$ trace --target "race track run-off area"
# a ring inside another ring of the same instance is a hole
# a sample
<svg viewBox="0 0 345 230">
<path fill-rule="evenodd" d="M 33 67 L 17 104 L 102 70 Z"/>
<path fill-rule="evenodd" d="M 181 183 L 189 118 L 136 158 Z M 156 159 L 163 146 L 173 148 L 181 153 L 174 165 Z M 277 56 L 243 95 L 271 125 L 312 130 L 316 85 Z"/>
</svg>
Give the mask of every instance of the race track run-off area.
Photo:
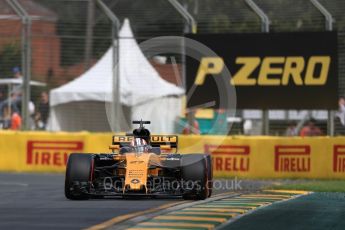
<svg viewBox="0 0 345 230">
<path fill-rule="evenodd" d="M 241 190 L 234 191 L 224 190 L 216 190 L 211 198 L 203 201 L 188 201 L 178 198 L 150 199 L 124 199 L 120 198 L 102 199 L 94 199 L 83 201 L 71 201 L 66 199 L 63 192 L 64 174 L 24 174 L 0 173 L 1 196 L 0 205 L 0 229 L 136 229 L 269 229 L 342 229 L 345 224 L 345 193 L 312 193 L 303 191 L 271 190 L 264 190 L 265 186 L 269 185 L 270 181 L 243 181 Z"/>
</svg>

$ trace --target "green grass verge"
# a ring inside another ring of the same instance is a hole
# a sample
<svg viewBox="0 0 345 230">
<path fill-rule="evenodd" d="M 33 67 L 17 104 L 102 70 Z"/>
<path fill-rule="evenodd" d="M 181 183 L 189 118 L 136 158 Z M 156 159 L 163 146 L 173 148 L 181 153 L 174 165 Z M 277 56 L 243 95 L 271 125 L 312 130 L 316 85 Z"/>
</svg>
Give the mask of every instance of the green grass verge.
<svg viewBox="0 0 345 230">
<path fill-rule="evenodd" d="M 297 180 L 295 181 L 291 181 L 291 183 L 284 183 L 272 185 L 267 188 L 271 189 L 302 190 L 318 192 L 345 192 L 345 180 L 315 180 L 301 181 Z"/>
</svg>

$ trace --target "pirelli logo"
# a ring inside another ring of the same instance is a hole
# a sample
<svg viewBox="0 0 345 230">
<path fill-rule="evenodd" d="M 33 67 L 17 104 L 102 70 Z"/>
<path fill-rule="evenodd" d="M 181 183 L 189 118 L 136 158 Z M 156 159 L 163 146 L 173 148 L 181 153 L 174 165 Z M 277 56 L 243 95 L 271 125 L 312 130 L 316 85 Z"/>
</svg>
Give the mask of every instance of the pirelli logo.
<svg viewBox="0 0 345 230">
<path fill-rule="evenodd" d="M 250 157 L 249 159 L 250 152 L 250 146 L 244 145 L 219 145 L 221 146 L 213 145 L 205 145 L 205 152 L 210 153 L 212 157 L 213 165 L 213 170 L 216 171 L 240 172 L 245 172 L 249 171 L 250 167 Z"/>
<path fill-rule="evenodd" d="M 27 157 L 26 161 L 27 165 L 58 166 L 65 166 L 67 163 L 68 155 L 73 152 L 83 152 L 83 142 L 79 141 L 27 141 Z"/>
<path fill-rule="evenodd" d="M 274 168 L 276 172 L 310 172 L 311 168 L 311 158 L 310 156 L 311 150 L 309 145 L 277 145 L 279 146 L 275 146 L 275 161 Z"/>
<path fill-rule="evenodd" d="M 333 150 L 333 172 L 339 173 L 340 172 L 345 172 L 345 145 L 334 145 Z"/>
<path fill-rule="evenodd" d="M 300 86 L 304 85 L 309 86 L 324 85 L 326 82 L 328 77 L 331 60 L 331 56 L 312 56 L 308 59 L 302 56 L 278 56 L 270 57 L 270 56 L 262 58 L 257 56 L 250 57 L 237 57 L 235 61 L 236 64 L 242 67 L 235 73 L 230 81 L 231 85 L 242 86 L 252 86 L 256 85 L 267 86 L 285 86 L 291 83 Z M 223 58 L 219 57 L 205 57 L 201 59 L 201 61 L 194 84 L 203 86 L 206 76 L 209 76 L 219 74 L 223 71 L 225 64 Z M 256 76 L 252 76 L 257 69 L 260 73 Z M 273 79 L 271 75 L 279 76 Z"/>
</svg>

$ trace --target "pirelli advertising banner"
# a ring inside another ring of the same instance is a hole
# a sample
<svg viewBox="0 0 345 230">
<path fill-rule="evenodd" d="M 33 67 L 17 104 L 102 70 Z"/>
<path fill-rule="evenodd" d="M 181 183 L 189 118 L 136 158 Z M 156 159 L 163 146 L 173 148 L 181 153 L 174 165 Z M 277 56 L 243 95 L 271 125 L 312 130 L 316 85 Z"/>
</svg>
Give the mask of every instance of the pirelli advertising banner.
<svg viewBox="0 0 345 230">
<path fill-rule="evenodd" d="M 232 177 L 237 176 L 247 178 L 340 178 L 345 179 L 345 137 L 316 137 L 310 138 L 290 137 L 226 137 L 220 142 L 214 137 L 210 137 L 202 139 L 198 137 L 187 136 L 181 139 L 180 145 L 187 148 L 185 152 L 196 152 L 205 151 L 211 154 L 213 162 L 213 172 L 216 177 Z M 188 148 L 187 146 L 192 146 L 195 142 L 202 143 L 203 149 L 196 147 Z"/>
<path fill-rule="evenodd" d="M 247 178 L 339 178 L 345 179 L 345 137 L 315 137 L 311 138 L 267 137 L 249 137 L 201 136 L 179 136 L 179 153 L 209 153 L 213 161 L 213 172 L 216 177 L 232 177 L 237 176 Z M 65 172 L 68 156 L 72 153 L 110 153 L 108 148 L 112 141 L 112 133 L 93 134 L 89 133 L 55 133 L 33 132 L 0 132 L 0 171 L 31 172 Z"/>
<path fill-rule="evenodd" d="M 111 142 L 112 134 L 91 134 L 86 132 L 76 133 L 59 133 L 37 132 L 18 132 L 6 131 L 0 133 L 0 171 L 36 172 L 64 172 L 65 170 L 68 157 L 71 153 L 96 152 L 109 152 L 108 146 Z"/>
<path fill-rule="evenodd" d="M 189 99 L 187 103 L 187 107 L 194 107 L 214 101 L 214 107 L 226 107 L 226 103 L 220 103 L 228 97 L 224 90 L 236 90 L 236 98 L 227 98 L 227 100 L 237 100 L 237 108 L 268 109 L 336 109 L 338 96 L 337 51 L 337 32 L 297 32 L 293 33 L 268 33 L 246 34 L 187 34 L 186 45 L 191 44 L 191 40 L 198 42 L 209 48 L 212 52 L 199 51 L 199 55 L 188 56 L 190 48 L 186 47 L 187 92 L 193 92 L 188 95 Z M 222 81 L 221 85 L 215 81 Z"/>
</svg>

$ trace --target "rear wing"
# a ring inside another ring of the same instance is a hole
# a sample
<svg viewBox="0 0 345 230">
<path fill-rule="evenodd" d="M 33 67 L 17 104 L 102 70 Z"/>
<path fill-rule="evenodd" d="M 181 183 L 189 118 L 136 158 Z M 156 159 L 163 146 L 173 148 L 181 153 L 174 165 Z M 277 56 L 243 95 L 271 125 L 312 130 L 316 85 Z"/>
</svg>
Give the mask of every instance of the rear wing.
<svg viewBox="0 0 345 230">
<path fill-rule="evenodd" d="M 143 124 L 149 124 L 152 122 L 148 121 L 144 121 L 140 120 L 141 121 L 132 121 L 132 124 L 140 124 L 140 127 L 143 127 Z"/>
<path fill-rule="evenodd" d="M 170 149 L 177 148 L 178 144 L 178 136 L 176 135 L 151 135 L 150 138 L 150 145 L 153 147 L 170 147 Z M 118 148 L 119 148 L 130 145 L 130 144 L 134 137 L 133 135 L 114 135 L 113 138 L 112 145 L 114 146 L 118 146 Z"/>
</svg>

